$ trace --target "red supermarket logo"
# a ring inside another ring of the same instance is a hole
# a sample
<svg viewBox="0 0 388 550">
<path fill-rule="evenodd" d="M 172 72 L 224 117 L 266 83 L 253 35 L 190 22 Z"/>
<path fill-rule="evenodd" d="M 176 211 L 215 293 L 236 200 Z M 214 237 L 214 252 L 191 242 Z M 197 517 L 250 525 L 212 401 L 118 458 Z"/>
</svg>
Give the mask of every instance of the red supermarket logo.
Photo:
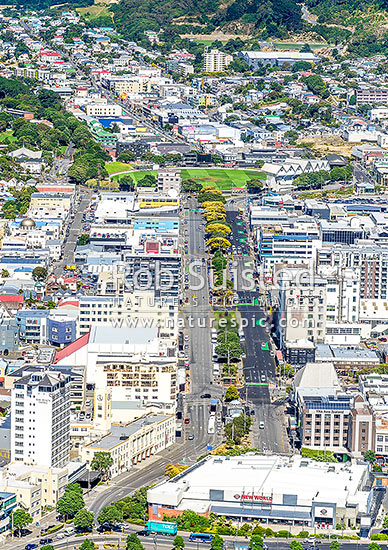
<svg viewBox="0 0 388 550">
<path fill-rule="evenodd" d="M 234 497 L 237 501 L 238 500 L 259 501 L 272 502 L 272 497 L 270 496 L 257 495 L 239 494 L 235 494 Z"/>
</svg>

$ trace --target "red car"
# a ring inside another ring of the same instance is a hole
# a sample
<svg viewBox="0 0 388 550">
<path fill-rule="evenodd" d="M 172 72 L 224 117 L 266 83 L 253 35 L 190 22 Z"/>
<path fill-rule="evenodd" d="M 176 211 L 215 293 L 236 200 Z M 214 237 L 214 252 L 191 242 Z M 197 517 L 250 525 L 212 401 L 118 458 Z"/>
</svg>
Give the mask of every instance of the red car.
<svg viewBox="0 0 388 550">
<path fill-rule="evenodd" d="M 190 423 L 190 419 L 188 418 L 187 417 L 184 421 L 185 424 L 189 424 Z"/>
</svg>

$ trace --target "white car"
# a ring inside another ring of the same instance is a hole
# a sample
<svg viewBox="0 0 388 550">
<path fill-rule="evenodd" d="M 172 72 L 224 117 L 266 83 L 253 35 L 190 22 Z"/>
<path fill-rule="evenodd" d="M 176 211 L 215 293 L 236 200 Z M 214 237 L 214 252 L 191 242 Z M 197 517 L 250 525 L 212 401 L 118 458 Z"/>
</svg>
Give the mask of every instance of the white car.
<svg viewBox="0 0 388 550">
<path fill-rule="evenodd" d="M 262 420 L 259 424 L 259 429 L 264 429 L 265 426 L 263 421 Z"/>
</svg>

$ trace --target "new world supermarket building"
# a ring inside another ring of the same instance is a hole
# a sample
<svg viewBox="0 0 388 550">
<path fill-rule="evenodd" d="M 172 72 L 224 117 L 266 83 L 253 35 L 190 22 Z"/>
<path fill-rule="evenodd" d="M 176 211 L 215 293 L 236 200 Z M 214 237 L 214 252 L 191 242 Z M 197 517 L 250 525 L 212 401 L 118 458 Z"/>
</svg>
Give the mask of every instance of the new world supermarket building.
<svg viewBox="0 0 388 550">
<path fill-rule="evenodd" d="M 212 512 L 227 518 L 245 522 L 254 520 L 262 522 L 329 528 L 341 523 L 346 527 L 362 524 L 368 524 L 375 517 L 381 502 L 382 493 L 372 490 L 369 470 L 367 465 L 363 464 L 315 462 L 298 456 L 254 455 L 249 454 L 237 457 L 210 456 L 171 480 L 162 482 L 148 491 L 149 515 L 150 519 L 157 520 L 181 514 L 185 510 L 192 510 L 207 517 Z"/>
</svg>

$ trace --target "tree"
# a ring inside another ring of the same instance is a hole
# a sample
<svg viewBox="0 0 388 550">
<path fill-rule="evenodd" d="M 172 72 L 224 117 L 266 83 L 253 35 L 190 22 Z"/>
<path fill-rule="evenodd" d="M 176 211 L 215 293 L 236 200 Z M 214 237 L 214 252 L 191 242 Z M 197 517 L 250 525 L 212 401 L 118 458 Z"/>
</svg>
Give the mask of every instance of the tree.
<svg viewBox="0 0 388 550">
<path fill-rule="evenodd" d="M 10 275 L 8 270 L 4 269 L 2 269 L 1 272 L 1 277 L 4 278 L 8 278 Z"/>
<path fill-rule="evenodd" d="M 80 235 L 77 242 L 77 246 L 83 246 L 89 243 L 90 239 L 90 238 L 89 234 L 85 233 L 84 233 Z"/>
<path fill-rule="evenodd" d="M 102 524 L 115 525 L 123 520 L 123 516 L 122 512 L 119 508 L 114 505 L 108 505 L 103 508 L 97 518 L 99 523 Z"/>
<path fill-rule="evenodd" d="M 183 550 L 184 546 L 185 548 L 185 543 L 183 537 L 178 535 L 178 536 L 175 537 L 173 543 L 173 548 L 176 550 Z"/>
<path fill-rule="evenodd" d="M 252 179 L 247 181 L 247 188 L 248 192 L 255 193 L 256 193 L 263 190 L 264 185 L 263 181 L 258 178 L 254 178 Z"/>
<path fill-rule="evenodd" d="M 381 547 L 375 542 L 373 542 L 368 545 L 368 550 L 381 550 Z"/>
<path fill-rule="evenodd" d="M 212 249 L 226 249 L 230 247 L 231 246 L 231 242 L 225 238 L 221 237 L 214 237 L 209 239 L 206 243 L 206 245 Z"/>
<path fill-rule="evenodd" d="M 137 184 L 140 187 L 154 187 L 156 184 L 156 178 L 154 175 L 150 174 L 146 174 L 143 178 L 138 181 Z"/>
<path fill-rule="evenodd" d="M 169 478 L 173 478 L 174 477 L 188 468 L 188 467 L 189 466 L 177 464 L 179 465 L 169 464 L 166 467 L 165 475 L 169 477 Z"/>
<path fill-rule="evenodd" d="M 134 152 L 126 150 L 119 154 L 117 158 L 118 161 L 126 163 L 132 162 L 136 160 L 136 155 Z"/>
<path fill-rule="evenodd" d="M 259 535 L 252 535 L 249 542 L 249 546 L 250 550 L 262 550 L 263 548 L 263 538 Z"/>
<path fill-rule="evenodd" d="M 321 77 L 316 74 L 312 74 L 314 75 L 310 75 L 303 79 L 310 91 L 324 99 L 328 98 L 330 94 L 325 83 Z"/>
<path fill-rule="evenodd" d="M 109 478 L 110 474 L 110 468 L 113 463 L 113 458 L 109 452 L 104 452 L 100 451 L 95 454 L 91 463 L 91 469 L 97 471 L 101 471 L 104 479 Z"/>
<path fill-rule="evenodd" d="M 126 541 L 126 550 L 144 550 L 144 547 L 141 542 L 137 534 L 135 533 L 131 533 L 133 534 L 128 535 Z"/>
<path fill-rule="evenodd" d="M 217 534 L 212 538 L 211 543 L 211 550 L 222 550 L 224 547 L 224 539 Z"/>
<path fill-rule="evenodd" d="M 312 53 L 312 51 L 310 45 L 307 43 L 306 43 L 301 47 L 300 52 L 303 53 Z"/>
<path fill-rule="evenodd" d="M 232 401 L 233 400 L 238 400 L 240 396 L 236 386 L 232 385 L 230 386 L 229 386 L 225 394 L 225 401 L 228 402 Z"/>
<path fill-rule="evenodd" d="M 50 543 L 49 545 L 42 546 L 40 550 L 55 550 L 54 547 L 54 545 L 53 547 Z"/>
<path fill-rule="evenodd" d="M 85 539 L 79 548 L 79 550 L 95 550 L 95 546 L 94 542 L 88 539 Z"/>
<path fill-rule="evenodd" d="M 203 203 L 208 201 L 210 202 L 214 202 L 216 201 L 224 203 L 226 202 L 226 200 L 222 195 L 222 194 L 217 192 L 218 190 L 204 192 L 203 188 L 202 190 L 198 196 L 198 202 Z"/>
<path fill-rule="evenodd" d="M 330 550 L 340 550 L 340 545 L 338 541 L 337 540 L 333 540 L 330 545 Z"/>
<path fill-rule="evenodd" d="M 34 280 L 39 281 L 43 281 L 47 278 L 48 272 L 46 268 L 39 266 L 33 269 L 32 274 Z"/>
<path fill-rule="evenodd" d="M 299 541 L 293 540 L 292 540 L 289 545 L 291 550 L 304 550 L 303 547 L 303 546 Z"/>
<path fill-rule="evenodd" d="M 229 235 L 231 233 L 231 229 L 228 225 L 219 223 L 211 223 L 213 224 L 208 224 L 204 230 L 208 233 L 216 233 L 225 235 Z"/>
<path fill-rule="evenodd" d="M 225 434 L 228 439 L 234 444 L 239 445 L 244 435 L 246 435 L 249 433 L 252 423 L 252 418 L 241 413 L 238 417 L 234 418 L 232 422 L 228 423 L 225 427 Z"/>
<path fill-rule="evenodd" d="M 93 526 L 94 518 L 94 514 L 83 508 L 76 513 L 73 520 L 74 525 L 80 530 L 84 531 L 91 530 Z"/>
<path fill-rule="evenodd" d="M 192 193 L 199 193 L 202 189 L 203 187 L 201 183 L 197 182 L 193 179 L 185 179 L 187 180 L 183 180 L 181 185 L 181 189 L 183 192 Z"/>
<path fill-rule="evenodd" d="M 354 94 L 352 94 L 349 99 L 349 105 L 354 106 L 355 106 L 357 102 L 356 97 L 356 95 Z"/>
<path fill-rule="evenodd" d="M 388 527 L 388 515 L 386 515 L 383 520 L 383 526 L 386 530 Z"/>
<path fill-rule="evenodd" d="M 372 463 L 375 461 L 376 457 L 376 455 L 374 451 L 372 450 L 366 450 L 364 454 L 364 459 L 369 462 Z"/>
<path fill-rule="evenodd" d="M 22 509 L 16 509 L 12 514 L 12 521 L 14 529 L 19 531 L 24 528 L 28 525 L 32 523 L 32 518 L 30 514 L 24 510 Z"/>
<path fill-rule="evenodd" d="M 82 509 L 85 505 L 84 501 L 82 496 L 74 492 L 65 491 L 64 495 L 58 500 L 57 505 L 57 512 L 62 516 L 66 518 L 70 518 L 74 517 L 77 512 Z"/>
<path fill-rule="evenodd" d="M 135 182 L 131 176 L 129 175 L 123 175 L 119 180 L 119 187 L 120 191 L 128 191 L 126 192 L 133 191 L 135 188 Z"/>
</svg>

